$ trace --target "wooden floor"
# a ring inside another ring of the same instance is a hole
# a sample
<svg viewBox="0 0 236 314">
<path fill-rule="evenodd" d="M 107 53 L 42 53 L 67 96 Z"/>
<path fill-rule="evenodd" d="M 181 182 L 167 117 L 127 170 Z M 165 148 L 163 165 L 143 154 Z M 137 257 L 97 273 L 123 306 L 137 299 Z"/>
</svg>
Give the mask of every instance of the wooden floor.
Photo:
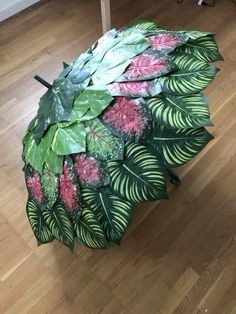
<svg viewBox="0 0 236 314">
<path fill-rule="evenodd" d="M 112 0 L 112 25 L 119 28 L 137 17 L 149 17 L 163 27 L 181 29 L 197 29 L 216 32 L 216 37 L 226 62 L 217 64 L 221 69 L 214 82 L 206 91 L 209 100 L 214 126 L 211 130 L 215 137 L 199 156 L 186 166 L 178 170 L 183 182 L 182 186 L 170 190 L 170 200 L 139 205 L 136 215 L 120 247 L 115 246 L 107 250 L 90 250 L 76 246 L 74 254 L 58 243 L 37 247 L 25 214 L 26 193 L 23 179 L 21 155 L 21 138 L 29 122 L 35 113 L 40 95 L 44 92 L 44 88 L 31 78 L 37 73 L 50 82 L 58 74 L 62 61 L 70 62 L 102 33 L 99 0 L 54 0 L 43 2 L 12 18 L 0 25 L 0 280 L 0 313 L 34 313 L 143 314 L 196 313 L 229 314 L 236 313 L 236 124 L 236 6 L 229 0 L 217 0 L 215 8 L 198 7 L 195 0 L 187 0 L 179 5 L 173 0 Z"/>
</svg>

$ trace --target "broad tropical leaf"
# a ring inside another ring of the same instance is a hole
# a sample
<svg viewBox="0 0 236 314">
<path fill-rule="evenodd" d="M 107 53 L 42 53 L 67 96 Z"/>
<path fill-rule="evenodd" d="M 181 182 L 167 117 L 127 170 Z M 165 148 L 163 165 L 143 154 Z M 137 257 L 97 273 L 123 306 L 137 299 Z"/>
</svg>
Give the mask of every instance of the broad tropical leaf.
<svg viewBox="0 0 236 314">
<path fill-rule="evenodd" d="M 126 37 L 125 37 L 113 48 L 108 51 L 104 57 L 101 63 L 98 67 L 95 73 L 93 74 L 92 79 L 94 84 L 103 84 L 105 85 L 112 82 L 122 75 L 122 74 L 131 61 L 130 59 L 135 56 L 139 54 L 149 47 L 150 45 L 149 41 L 141 34 L 132 34 Z"/>
<path fill-rule="evenodd" d="M 41 178 L 41 183 L 43 192 L 45 199 L 46 209 L 51 209 L 52 207 L 55 203 L 57 199 L 58 195 L 58 176 L 46 166 L 45 166 L 42 174 L 40 180 Z"/>
<path fill-rule="evenodd" d="M 189 30 L 187 31 L 178 31 L 178 33 L 183 34 L 183 33 L 187 35 L 190 40 L 193 40 L 203 37 L 210 35 L 214 35 L 213 33 L 209 32 L 204 32 L 193 30 Z"/>
<path fill-rule="evenodd" d="M 123 158 L 123 152 L 124 144 L 123 140 L 115 136 L 101 123 L 99 119 L 96 118 L 92 120 L 85 123 L 85 127 L 86 125 L 87 139 L 86 137 L 87 153 L 90 155 L 98 159 L 105 160 L 114 159 L 114 160 Z"/>
<path fill-rule="evenodd" d="M 196 154 L 200 152 L 203 148 L 213 137 L 207 130 L 203 128 L 191 129 L 172 129 L 166 128 L 162 126 L 155 125 L 153 132 L 148 139 L 148 144 L 152 152 L 156 152 L 162 156 L 166 164 L 172 167 L 180 166 L 184 164 L 193 158 Z"/>
<path fill-rule="evenodd" d="M 171 94 L 180 95 L 184 95 L 189 94 L 196 93 L 207 87 L 211 82 L 214 78 L 216 73 L 217 73 L 218 69 L 211 65 L 209 65 L 205 62 L 187 54 L 182 54 L 173 56 L 173 61 L 179 69 L 168 75 L 160 77 L 159 79 L 163 92 Z"/>
<path fill-rule="evenodd" d="M 224 60 L 220 54 L 215 40 L 212 34 L 207 36 L 204 36 L 194 40 L 189 40 L 186 44 L 182 46 L 177 48 L 174 53 L 187 53 L 192 55 L 193 56 L 197 57 L 197 58 L 206 62 L 212 62 L 220 60 Z"/>
<path fill-rule="evenodd" d="M 42 215 L 42 212 L 35 202 L 35 201 L 30 198 L 29 198 L 27 202 L 27 204 L 26 208 L 27 214 L 31 227 L 38 242 L 38 245 L 48 243 L 52 241 L 53 241 L 54 237 L 51 232 L 50 228 L 46 223 Z"/>
<path fill-rule="evenodd" d="M 150 120 L 149 110 L 145 102 L 141 99 L 134 99 L 123 97 L 116 97 L 113 105 L 108 107 L 103 114 L 101 118 L 106 127 L 114 134 L 122 139 L 131 141 L 138 142 L 140 138 L 149 132 L 149 118 Z"/>
<path fill-rule="evenodd" d="M 64 208 L 59 204 L 55 204 L 53 208 L 50 210 L 44 211 L 42 215 L 54 237 L 59 241 L 63 243 L 72 250 L 74 245 L 74 232 L 72 224 L 68 215 Z"/>
<path fill-rule="evenodd" d="M 82 123 L 75 122 L 70 125 L 66 123 L 64 128 L 62 122 L 60 127 L 56 130 L 54 138 L 51 146 L 53 151 L 58 155 L 64 155 L 82 152 L 85 152 L 85 142 L 86 134 L 84 126 Z"/>
<path fill-rule="evenodd" d="M 158 33 L 154 35 L 149 37 L 149 40 L 151 44 L 151 50 L 163 52 L 168 53 L 174 50 L 175 48 L 180 46 L 186 43 L 188 39 L 187 35 L 183 33 L 181 34 L 177 32 L 165 31 L 159 31 Z"/>
<path fill-rule="evenodd" d="M 209 118 L 209 112 L 207 103 L 206 99 L 202 93 L 181 96 L 165 94 L 163 93 L 147 100 L 147 104 L 151 110 L 153 117 L 157 124 L 162 125 L 167 127 L 178 128 L 182 129 L 185 128 L 197 128 L 201 126 L 211 125 L 212 124 Z"/>
<path fill-rule="evenodd" d="M 125 151 L 124 160 L 120 161 L 108 161 L 108 166 L 111 178 L 111 187 L 116 194 L 130 201 L 137 202 L 167 198 L 165 176 L 165 172 L 157 158 L 147 150 L 145 146 L 134 144 L 127 142 L 125 146 Z"/>
<path fill-rule="evenodd" d="M 144 98 L 157 95 L 161 92 L 161 86 L 158 80 L 154 78 L 154 80 L 145 81 L 115 82 L 111 84 L 107 85 L 107 87 L 109 91 L 112 96 L 119 96 L 138 97 L 142 97 Z"/>
<path fill-rule="evenodd" d="M 133 205 L 132 203 L 117 196 L 111 193 L 110 189 L 104 188 L 99 190 L 89 189 L 83 189 L 82 192 L 83 199 L 88 206 L 93 210 L 95 214 L 98 218 L 101 225 L 108 239 L 116 243 L 120 243 L 121 239 L 129 224 L 133 215 Z"/>
<path fill-rule="evenodd" d="M 135 21 L 127 26 L 128 27 L 124 28 L 124 33 L 126 30 L 131 31 L 143 31 L 144 35 L 146 33 L 154 32 L 159 30 L 159 26 L 150 20 L 146 19 L 141 19 L 137 21 Z"/>
<path fill-rule="evenodd" d="M 99 222 L 92 209 L 87 206 L 83 208 L 82 213 L 80 217 L 76 223 L 74 223 L 75 236 L 79 242 L 86 246 L 90 248 L 96 249 L 101 248 L 105 248 L 109 246 L 109 244 L 106 238 L 103 230 L 100 223 Z"/>
<path fill-rule="evenodd" d="M 44 209 L 44 194 L 42 188 L 40 176 L 39 172 L 38 172 L 28 165 L 26 166 L 24 166 L 24 168 L 26 184 L 30 198 L 34 200 L 35 201 L 38 206 L 39 204 L 40 209 Z"/>
</svg>

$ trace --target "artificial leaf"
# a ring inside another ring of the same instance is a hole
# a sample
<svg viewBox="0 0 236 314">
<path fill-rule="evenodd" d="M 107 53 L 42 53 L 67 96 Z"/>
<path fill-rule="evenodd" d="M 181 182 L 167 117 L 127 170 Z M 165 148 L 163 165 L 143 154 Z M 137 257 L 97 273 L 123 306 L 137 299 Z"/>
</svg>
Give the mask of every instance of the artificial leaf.
<svg viewBox="0 0 236 314">
<path fill-rule="evenodd" d="M 182 129 L 185 128 L 197 128 L 201 126 L 211 125 L 212 124 L 209 118 L 209 112 L 207 103 L 206 99 L 202 93 L 195 94 L 189 95 L 171 95 L 162 93 L 162 94 L 156 96 L 147 100 L 147 104 L 151 111 L 154 119 L 158 124 L 163 126 Z"/>
<path fill-rule="evenodd" d="M 107 84 L 117 79 L 124 71 L 131 61 L 130 59 L 135 56 L 139 54 L 149 47 L 150 45 L 149 41 L 141 34 L 132 34 L 126 37 L 125 37 L 114 47 L 107 52 L 102 61 L 93 75 L 92 78 L 94 84 Z"/>
<path fill-rule="evenodd" d="M 40 208 L 44 208 L 43 203 L 44 205 L 44 196 L 41 183 L 41 179 L 39 173 L 33 169 L 32 169 L 29 165 L 24 167 L 25 176 L 26 184 L 30 198 L 34 200 L 36 204 L 40 206 Z"/>
<path fill-rule="evenodd" d="M 72 224 L 68 215 L 66 211 L 61 205 L 56 203 L 53 207 L 52 209 L 43 212 L 42 216 L 49 228 L 54 237 L 59 241 L 63 243 L 72 250 L 74 245 L 74 232 Z"/>
<path fill-rule="evenodd" d="M 178 33 L 187 35 L 190 40 L 193 40 L 203 37 L 210 35 L 213 35 L 213 33 L 209 32 L 204 32 L 193 30 L 189 30 L 187 31 L 178 31 Z"/>
<path fill-rule="evenodd" d="M 52 172 L 46 165 L 43 170 L 43 172 L 40 179 L 44 196 L 45 198 L 45 205 L 46 209 L 50 210 L 55 203 L 57 199 L 58 195 L 58 176 L 56 176 L 54 172 Z"/>
<path fill-rule="evenodd" d="M 82 121 L 90 120 L 97 117 L 109 104 L 113 99 L 113 98 L 105 86 L 92 86 L 87 88 L 75 99 L 74 104 L 74 105 L 71 116 L 71 121 L 74 121 L 78 119 Z"/>
<path fill-rule="evenodd" d="M 112 96 L 118 96 L 139 97 L 144 97 L 142 98 L 158 95 L 161 91 L 161 86 L 158 80 L 154 79 L 155 80 L 143 81 L 136 81 L 120 82 L 116 82 L 109 84 L 106 86 Z"/>
<path fill-rule="evenodd" d="M 81 123 L 76 122 L 68 126 L 66 123 L 65 127 L 59 127 L 56 131 L 53 142 L 52 143 L 52 149 L 56 154 L 60 155 L 64 155 L 82 152 L 86 151 L 85 150 L 85 140 L 86 136 L 85 129 L 82 123 Z M 63 125 L 62 123 L 61 126 Z"/>
<path fill-rule="evenodd" d="M 187 42 L 188 38 L 187 34 L 182 33 L 167 31 L 159 31 L 158 33 L 148 38 L 149 39 L 151 44 L 151 48 L 149 49 L 153 50 L 168 53 L 172 51 L 177 47 L 182 45 Z"/>
<path fill-rule="evenodd" d="M 62 168 L 63 156 L 59 155 L 58 155 L 50 148 L 47 152 L 45 158 L 45 163 L 50 170 L 55 173 L 60 174 L 62 172 Z"/>
<path fill-rule="evenodd" d="M 122 29 L 122 33 L 126 33 L 127 31 L 132 32 L 140 32 L 144 34 L 155 32 L 159 30 L 159 26 L 155 24 L 155 23 L 150 20 L 146 19 L 140 19 L 137 21 L 135 21 L 127 26 L 123 31 Z"/>
<path fill-rule="evenodd" d="M 38 242 L 38 245 L 48 243 L 53 241 L 54 237 L 51 232 L 50 228 L 46 223 L 41 211 L 35 201 L 30 198 L 29 198 L 27 202 L 26 210 L 29 221 L 33 232 Z"/>
<path fill-rule="evenodd" d="M 125 150 L 124 159 L 121 161 L 107 161 L 111 179 L 111 188 L 116 194 L 130 201 L 137 202 L 168 198 L 166 188 L 165 172 L 157 158 L 147 150 L 145 146 L 127 142 L 125 145 Z"/>
<path fill-rule="evenodd" d="M 203 128 L 191 129 L 170 129 L 162 126 L 156 125 L 154 126 L 152 134 L 149 136 L 148 141 L 149 148 L 155 153 L 156 152 L 161 155 L 166 164 L 172 167 L 180 166 L 184 164 L 193 158 L 196 154 L 200 152 L 205 145 L 214 137 Z"/>
<path fill-rule="evenodd" d="M 190 40 L 184 45 L 176 49 L 176 53 L 187 53 L 192 55 L 193 56 L 197 57 L 197 58 L 206 62 L 215 62 L 213 61 L 223 60 L 223 59 L 219 52 L 216 42 L 212 34 L 207 36 L 204 36 L 194 40 Z"/>
<path fill-rule="evenodd" d="M 77 222 L 75 223 L 74 224 L 75 236 L 79 241 L 79 242 L 88 247 L 91 248 L 95 249 L 100 248 L 105 248 L 109 246 L 109 244 L 106 238 L 103 230 L 100 223 L 99 222 L 92 209 L 87 206 L 83 208 L 82 213 Z"/>
<path fill-rule="evenodd" d="M 174 66 L 170 60 L 167 55 L 163 55 L 157 52 L 150 50 L 145 50 L 145 52 L 133 58 L 127 69 L 125 71 L 122 76 L 117 79 L 118 82 L 125 81 L 131 81 L 146 80 L 158 77 L 168 73 L 174 69 Z"/>
<path fill-rule="evenodd" d="M 149 131 L 149 118 L 150 120 L 149 110 L 145 103 L 143 99 L 134 99 L 123 97 L 116 97 L 113 105 L 108 107 L 103 114 L 101 118 L 106 127 L 114 134 L 122 139 L 132 141 L 138 142 L 139 138 Z"/>
<path fill-rule="evenodd" d="M 110 189 L 105 188 L 100 190 L 88 189 L 83 189 L 82 192 L 83 199 L 87 205 L 91 208 L 97 217 L 104 231 L 107 238 L 111 241 L 116 243 L 120 243 L 121 239 L 129 224 L 133 215 L 133 205 L 132 203 L 117 196 L 111 193 Z"/>
<path fill-rule="evenodd" d="M 80 188 L 78 180 L 76 175 L 76 171 L 74 167 L 72 159 L 68 156 L 66 156 L 64 162 L 63 167 L 63 171 L 59 178 L 59 199 L 62 204 L 63 204 L 65 209 L 69 214 L 72 219 L 76 221 L 78 218 L 81 212 L 81 199 Z"/>
<path fill-rule="evenodd" d="M 173 72 L 168 75 L 160 77 L 159 79 L 163 92 L 171 94 L 180 95 L 184 95 L 188 94 L 197 93 L 208 86 L 214 78 L 218 70 L 218 69 L 211 65 L 209 65 L 205 62 L 191 55 L 187 54 L 174 55 L 172 59 L 178 68 L 179 69 Z"/>
<path fill-rule="evenodd" d="M 107 185 L 110 183 L 110 179 L 108 173 L 106 162 L 98 160 L 91 156 L 86 156 L 88 155 L 81 153 L 83 154 L 78 154 L 74 156 L 74 167 L 81 187 L 93 187 L 93 188 Z"/>
<path fill-rule="evenodd" d="M 124 145 L 123 140 L 115 136 L 101 123 L 99 119 L 96 118 L 90 121 L 87 121 L 85 125 L 87 134 L 86 141 L 87 153 L 92 156 L 98 159 L 105 160 L 114 160 L 123 158 L 123 149 Z"/>
</svg>

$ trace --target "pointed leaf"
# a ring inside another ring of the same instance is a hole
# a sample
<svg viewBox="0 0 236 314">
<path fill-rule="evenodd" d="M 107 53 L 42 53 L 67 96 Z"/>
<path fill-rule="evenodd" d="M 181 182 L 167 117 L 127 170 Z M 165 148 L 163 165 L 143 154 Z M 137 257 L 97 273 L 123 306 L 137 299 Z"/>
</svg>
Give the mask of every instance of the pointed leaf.
<svg viewBox="0 0 236 314">
<path fill-rule="evenodd" d="M 108 166 L 111 178 L 111 187 L 116 194 L 130 201 L 137 202 L 154 200 L 167 198 L 165 173 L 156 157 L 147 150 L 145 146 L 140 145 L 127 142 L 125 146 L 125 153 L 124 160 L 120 161 L 108 161 Z"/>
<path fill-rule="evenodd" d="M 149 39 L 151 44 L 151 48 L 150 49 L 157 51 L 164 52 L 168 53 L 172 51 L 177 47 L 182 45 L 187 42 L 188 38 L 188 36 L 183 33 L 182 34 L 177 32 L 167 31 L 159 31 L 158 33 L 148 38 Z"/>
<path fill-rule="evenodd" d="M 45 201 L 44 201 L 46 210 L 47 209 L 51 209 L 52 207 L 55 203 L 57 199 L 58 195 L 58 178 L 48 167 L 44 167 L 44 169 L 40 179 L 41 179 L 41 181 L 43 193 L 45 197 Z"/>
</svg>

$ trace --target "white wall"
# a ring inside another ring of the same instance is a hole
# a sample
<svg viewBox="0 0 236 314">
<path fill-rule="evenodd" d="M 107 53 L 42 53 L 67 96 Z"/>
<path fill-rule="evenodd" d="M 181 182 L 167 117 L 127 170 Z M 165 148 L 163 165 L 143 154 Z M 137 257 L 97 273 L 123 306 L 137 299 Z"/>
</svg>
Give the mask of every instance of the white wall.
<svg viewBox="0 0 236 314">
<path fill-rule="evenodd" d="M 35 3 L 41 1 L 39 0 L 0 0 L 0 21 L 2 21 L 11 16 L 30 6 Z"/>
</svg>

